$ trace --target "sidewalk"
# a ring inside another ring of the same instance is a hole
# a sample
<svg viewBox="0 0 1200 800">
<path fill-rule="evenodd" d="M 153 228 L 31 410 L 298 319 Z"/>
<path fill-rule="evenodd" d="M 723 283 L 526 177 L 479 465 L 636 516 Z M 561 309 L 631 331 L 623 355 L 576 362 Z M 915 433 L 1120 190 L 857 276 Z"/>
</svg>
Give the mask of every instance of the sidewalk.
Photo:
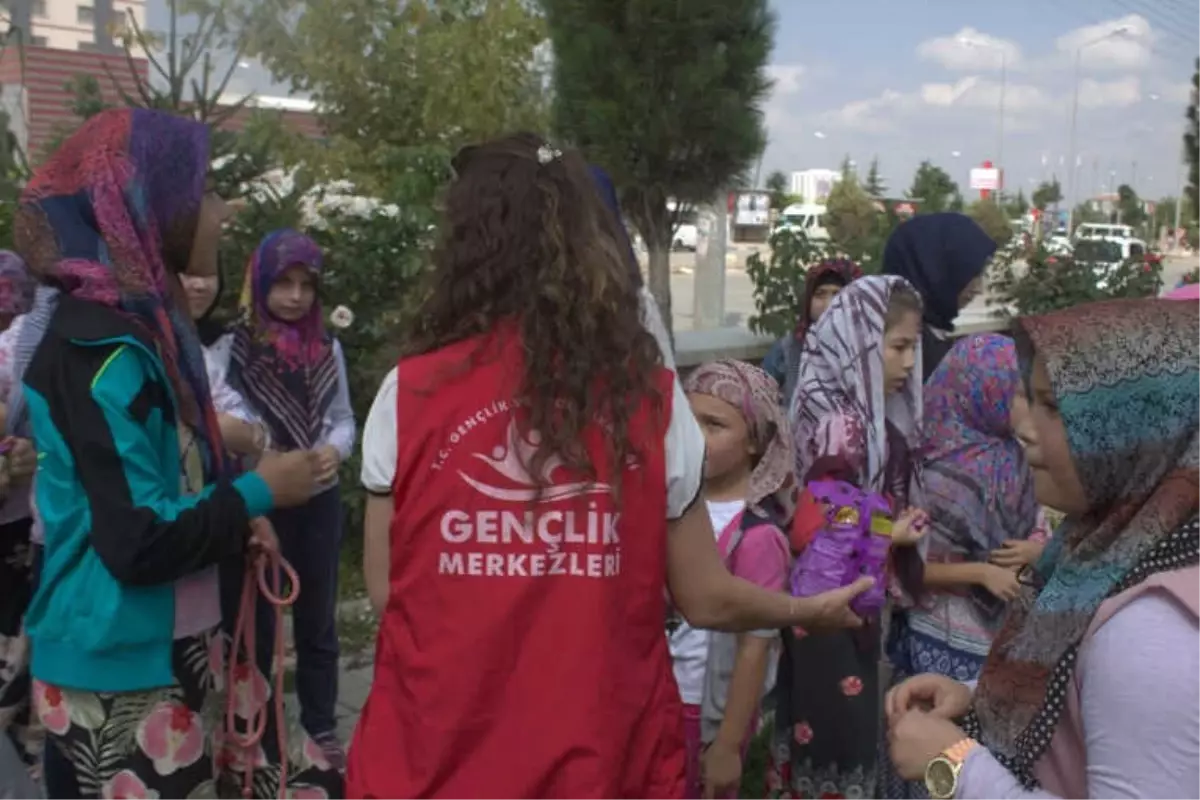
<svg viewBox="0 0 1200 800">
<path fill-rule="evenodd" d="M 373 663 L 365 666 L 357 666 L 343 665 L 339 671 L 339 694 L 337 707 L 338 723 L 337 731 L 340 741 L 348 746 L 352 738 L 355 726 L 370 689 L 373 676 Z"/>
</svg>

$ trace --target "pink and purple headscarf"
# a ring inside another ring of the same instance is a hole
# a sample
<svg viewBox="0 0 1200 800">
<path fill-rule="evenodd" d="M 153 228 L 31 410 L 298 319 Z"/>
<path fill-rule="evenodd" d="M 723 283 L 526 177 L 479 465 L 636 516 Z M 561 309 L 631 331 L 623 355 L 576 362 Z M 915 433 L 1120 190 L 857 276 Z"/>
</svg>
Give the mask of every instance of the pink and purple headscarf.
<svg viewBox="0 0 1200 800">
<path fill-rule="evenodd" d="M 60 288 L 64 294 L 115 308 L 155 343 L 173 390 L 181 421 L 191 428 L 200 443 L 207 478 L 218 476 L 223 470 L 223 447 L 211 401 L 202 349 L 188 312 L 175 302 L 176 276 L 188 267 L 209 169 L 209 130 L 206 124 L 147 108 L 108 109 L 90 118 L 39 168 L 25 187 L 14 223 L 17 248 L 35 276 Z"/>
<path fill-rule="evenodd" d="M 1016 349 L 1012 338 L 987 333 L 960 338 L 924 387 L 923 439 L 925 508 L 932 521 L 930 553 L 953 554 L 972 560 L 986 560 L 987 554 L 1007 540 L 1023 540 L 1034 530 L 1038 509 L 1030 470 L 1010 422 L 1011 408 L 1021 388 Z"/>
<path fill-rule="evenodd" d="M 338 366 L 333 350 L 333 341 L 324 326 L 320 301 L 316 299 L 306 315 L 297 322 L 286 322 L 275 317 L 268 308 L 267 299 L 274 283 L 291 267 L 302 266 L 317 280 L 323 264 L 321 249 L 311 238 L 291 229 L 281 229 L 268 234 L 257 247 L 247 268 L 240 304 L 242 317 L 234 331 L 229 380 L 251 403 L 271 429 L 272 440 L 288 447 L 304 449 L 315 445 L 319 439 L 325 416 L 336 394 L 338 382 Z"/>
</svg>

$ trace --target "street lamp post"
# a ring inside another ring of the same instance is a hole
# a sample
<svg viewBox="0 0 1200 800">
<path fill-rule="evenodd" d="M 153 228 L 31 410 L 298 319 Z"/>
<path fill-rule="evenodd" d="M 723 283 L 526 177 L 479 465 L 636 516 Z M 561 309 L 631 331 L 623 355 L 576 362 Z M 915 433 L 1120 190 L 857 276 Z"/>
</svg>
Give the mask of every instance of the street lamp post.
<svg viewBox="0 0 1200 800">
<path fill-rule="evenodd" d="M 967 47 L 980 48 L 990 48 L 996 50 L 1000 56 L 1000 91 L 999 95 L 997 155 L 995 161 L 999 174 L 1003 176 L 1004 162 L 1003 158 L 1004 142 L 1007 68 L 1007 49 L 1002 45 L 963 36 L 958 40 Z M 999 203 L 999 196 L 1003 188 L 1002 183 L 995 195 Z"/>
<path fill-rule="evenodd" d="M 1128 25 L 1115 28 L 1104 35 L 1082 44 L 1075 50 L 1074 77 L 1074 86 L 1069 141 L 1069 182 L 1067 195 L 1068 201 L 1068 219 L 1067 223 L 1068 235 L 1073 232 L 1073 219 L 1075 203 L 1076 142 L 1082 55 L 1085 49 L 1114 37 L 1124 36 L 1130 33 L 1131 29 Z"/>
</svg>

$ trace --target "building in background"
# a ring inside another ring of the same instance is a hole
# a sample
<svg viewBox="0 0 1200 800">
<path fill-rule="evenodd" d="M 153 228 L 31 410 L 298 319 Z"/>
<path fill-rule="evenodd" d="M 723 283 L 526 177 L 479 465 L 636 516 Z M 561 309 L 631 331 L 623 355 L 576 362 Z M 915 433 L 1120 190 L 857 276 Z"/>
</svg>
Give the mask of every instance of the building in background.
<svg viewBox="0 0 1200 800">
<path fill-rule="evenodd" d="M 804 203 L 815 204 L 823 204 L 827 198 L 832 188 L 841 178 L 841 172 L 837 170 L 823 169 L 810 169 L 791 173 L 790 194 L 799 196 Z"/>
<path fill-rule="evenodd" d="M 26 46 L 46 47 L 61 50 L 118 54 L 123 52 L 123 33 L 132 27 L 128 19 L 132 16 L 138 26 L 144 29 L 146 21 L 146 0 L 4 0 L 0 20 L 24 33 L 21 39 Z"/>
</svg>

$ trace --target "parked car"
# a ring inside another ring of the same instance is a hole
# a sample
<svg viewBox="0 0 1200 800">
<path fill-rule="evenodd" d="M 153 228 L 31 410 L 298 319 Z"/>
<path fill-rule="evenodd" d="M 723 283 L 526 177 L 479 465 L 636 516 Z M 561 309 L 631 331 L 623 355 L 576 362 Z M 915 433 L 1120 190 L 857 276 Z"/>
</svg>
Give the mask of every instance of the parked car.
<svg viewBox="0 0 1200 800">
<path fill-rule="evenodd" d="M 1127 237 L 1119 238 L 1088 238 L 1077 241 L 1074 246 L 1072 255 L 1075 261 L 1091 264 L 1097 275 L 1097 286 L 1102 289 L 1108 289 L 1108 280 L 1112 275 L 1113 271 L 1126 262 L 1140 260 L 1149 265 L 1160 262 L 1162 257 L 1151 251 L 1143 240 Z"/>
<path fill-rule="evenodd" d="M 672 242 L 672 250 L 696 251 L 698 242 L 698 229 L 695 224 L 687 223 L 681 223 L 677 228 L 674 234 Z"/>
</svg>

